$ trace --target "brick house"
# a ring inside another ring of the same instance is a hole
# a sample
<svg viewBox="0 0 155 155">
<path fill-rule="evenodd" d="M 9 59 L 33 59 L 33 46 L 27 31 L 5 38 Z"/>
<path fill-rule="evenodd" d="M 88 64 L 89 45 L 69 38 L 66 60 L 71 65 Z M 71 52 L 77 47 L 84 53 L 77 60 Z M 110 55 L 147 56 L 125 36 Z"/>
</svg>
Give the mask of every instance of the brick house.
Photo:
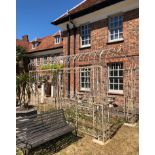
<svg viewBox="0 0 155 155">
<path fill-rule="evenodd" d="M 26 48 L 26 54 L 29 58 L 30 60 L 30 64 L 33 64 L 33 66 L 35 69 L 39 69 L 36 67 L 42 65 L 50 63 L 52 57 L 63 55 L 63 43 L 61 35 L 61 32 L 58 32 L 53 35 L 50 35 L 43 38 L 36 38 L 30 42 L 27 34 L 22 37 L 22 40 L 18 39 L 16 39 L 16 46 L 21 46 L 25 48 Z"/>
<path fill-rule="evenodd" d="M 91 53 L 95 51 L 105 50 L 105 56 L 108 49 L 114 48 L 113 54 L 109 56 L 103 58 L 104 63 L 100 63 L 103 67 L 103 76 L 102 74 L 103 82 L 103 87 L 107 87 L 105 94 L 109 97 L 115 98 L 115 103 L 118 104 L 123 105 L 126 99 L 135 101 L 137 107 L 139 103 L 139 77 L 138 73 L 139 63 L 139 4 L 138 0 L 85 0 L 52 22 L 52 24 L 56 25 L 63 30 L 63 52 L 64 56 L 75 55 L 81 53 Z M 84 60 L 81 61 L 77 60 L 75 62 L 71 61 L 69 65 L 70 66 L 66 65 L 66 67 L 78 67 L 80 66 L 85 67 L 78 73 L 71 73 L 66 76 L 65 77 L 64 87 L 68 93 L 68 96 L 72 96 L 76 95 L 75 92 L 79 92 L 84 93 L 90 90 L 92 85 L 89 74 L 90 70 L 89 70 L 88 66 L 94 65 L 90 61 Z M 118 50 L 121 46 L 121 52 L 118 56 Z"/>
<path fill-rule="evenodd" d="M 63 54 L 63 41 L 61 36 L 61 32 L 56 32 L 55 34 L 51 35 L 41 38 L 36 38 L 30 42 L 27 34 L 22 37 L 22 40 L 18 39 L 16 39 L 16 46 L 21 46 L 25 48 L 26 48 L 26 55 L 29 59 L 29 63 L 28 67 L 30 72 L 31 70 L 36 71 L 42 69 L 39 67 L 46 65 L 54 63 L 54 57 L 58 56 L 62 56 Z M 51 88 L 49 84 L 48 90 L 50 90 L 45 94 L 49 96 L 51 95 Z"/>
</svg>

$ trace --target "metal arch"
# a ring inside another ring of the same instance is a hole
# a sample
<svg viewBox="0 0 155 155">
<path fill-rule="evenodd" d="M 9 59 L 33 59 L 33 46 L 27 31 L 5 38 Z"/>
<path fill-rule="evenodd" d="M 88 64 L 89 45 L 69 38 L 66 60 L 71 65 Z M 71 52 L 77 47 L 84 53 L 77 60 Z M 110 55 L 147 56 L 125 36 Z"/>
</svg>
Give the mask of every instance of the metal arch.
<svg viewBox="0 0 155 155">
<path fill-rule="evenodd" d="M 73 55 L 61 56 L 50 57 L 49 60 L 51 64 L 53 59 L 54 63 L 60 63 L 60 62 L 64 64 L 71 63 L 72 60 L 83 61 L 91 61 L 93 57 L 93 59 L 95 64 L 100 64 L 102 59 L 103 60 L 104 60 L 109 57 L 109 58 L 122 57 L 127 58 L 129 61 L 129 57 L 128 59 L 127 55 L 123 49 L 124 48 L 120 45 L 121 46 L 117 47 L 108 48 L 96 51 L 96 50 L 89 52 L 82 53 L 78 53 L 74 55 L 73 53 Z M 36 65 L 33 63 L 29 63 L 28 66 L 30 70 L 34 70 L 36 69 Z M 38 65 L 37 67 L 39 67 Z M 104 64 L 104 61 L 103 62 Z M 136 67 L 136 64 L 135 65 Z"/>
</svg>

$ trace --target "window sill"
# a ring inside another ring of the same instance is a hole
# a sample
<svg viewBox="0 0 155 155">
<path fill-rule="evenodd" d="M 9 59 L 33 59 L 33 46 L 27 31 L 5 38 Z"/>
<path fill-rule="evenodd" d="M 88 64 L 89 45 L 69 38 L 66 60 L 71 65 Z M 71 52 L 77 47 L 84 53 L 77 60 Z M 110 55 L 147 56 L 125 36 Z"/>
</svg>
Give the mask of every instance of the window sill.
<svg viewBox="0 0 155 155">
<path fill-rule="evenodd" d="M 124 95 L 123 91 L 108 91 L 108 94 L 115 95 Z"/>
<path fill-rule="evenodd" d="M 80 92 L 90 92 L 90 89 L 80 89 Z"/>
<path fill-rule="evenodd" d="M 78 49 L 86 49 L 91 47 L 91 45 L 86 45 L 88 46 L 82 46 Z"/>
<path fill-rule="evenodd" d="M 123 37 L 122 39 L 113 40 L 109 40 L 107 44 L 111 44 L 115 43 L 124 42 L 124 41 Z"/>
</svg>

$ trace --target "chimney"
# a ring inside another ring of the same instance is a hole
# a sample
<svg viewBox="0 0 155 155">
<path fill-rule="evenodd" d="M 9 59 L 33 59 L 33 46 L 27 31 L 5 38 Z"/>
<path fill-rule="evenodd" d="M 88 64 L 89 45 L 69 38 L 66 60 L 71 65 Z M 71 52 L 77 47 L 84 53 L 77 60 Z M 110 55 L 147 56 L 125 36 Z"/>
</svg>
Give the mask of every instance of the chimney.
<svg viewBox="0 0 155 155">
<path fill-rule="evenodd" d="M 28 35 L 24 35 L 22 38 L 23 41 L 28 42 L 29 42 L 29 40 Z"/>
</svg>

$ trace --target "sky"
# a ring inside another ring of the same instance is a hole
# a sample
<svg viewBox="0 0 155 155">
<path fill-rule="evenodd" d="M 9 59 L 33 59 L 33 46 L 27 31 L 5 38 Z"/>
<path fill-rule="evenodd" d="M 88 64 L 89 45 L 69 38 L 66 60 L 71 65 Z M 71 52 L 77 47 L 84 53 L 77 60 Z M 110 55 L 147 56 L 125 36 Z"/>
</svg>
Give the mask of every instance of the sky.
<svg viewBox="0 0 155 155">
<path fill-rule="evenodd" d="M 29 35 L 29 39 L 30 41 L 37 37 L 37 38 L 41 38 L 47 36 L 51 34 L 53 34 L 59 30 L 59 28 L 58 27 L 51 24 L 51 21 L 55 20 L 57 18 L 68 10 L 72 8 L 82 1 L 83 0 L 16 0 L 16 38 L 21 39 L 23 35 Z"/>
</svg>

